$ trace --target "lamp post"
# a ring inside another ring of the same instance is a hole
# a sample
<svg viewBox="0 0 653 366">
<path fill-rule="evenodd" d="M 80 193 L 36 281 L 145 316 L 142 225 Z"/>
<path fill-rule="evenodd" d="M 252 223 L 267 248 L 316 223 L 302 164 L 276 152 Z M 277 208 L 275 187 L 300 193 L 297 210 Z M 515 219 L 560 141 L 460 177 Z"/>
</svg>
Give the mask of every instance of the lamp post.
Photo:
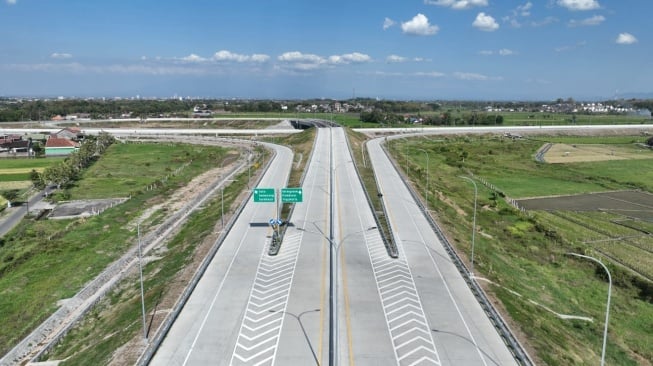
<svg viewBox="0 0 653 366">
<path fill-rule="evenodd" d="M 476 220 L 477 198 L 477 185 L 474 180 L 466 176 L 460 176 L 460 178 L 464 179 L 472 183 L 474 187 L 474 203 L 473 218 L 472 237 L 472 241 L 470 261 L 471 262 L 470 269 L 470 274 L 473 279 L 474 275 L 474 254 L 475 242 Z"/>
<path fill-rule="evenodd" d="M 248 170 L 248 176 L 247 185 L 248 189 L 250 188 L 251 166 L 251 157 L 252 153 L 251 150 L 248 150 L 248 156 L 247 160 Z"/>
<path fill-rule="evenodd" d="M 338 354 L 338 336 L 339 332 L 338 327 L 338 288 L 337 275 L 339 271 L 338 254 L 345 240 L 351 236 L 376 229 L 376 226 L 371 227 L 348 234 L 340 240 L 340 244 L 337 243 L 320 229 L 315 222 L 311 222 L 318 232 L 314 232 L 301 228 L 297 228 L 298 231 L 310 232 L 322 235 L 329 243 L 330 255 L 330 282 L 329 286 L 330 290 L 329 299 L 329 330 L 330 334 L 329 349 L 329 365 L 333 366 L 338 364 L 337 360 Z"/>
<path fill-rule="evenodd" d="M 607 274 L 608 276 L 609 283 L 607 299 L 606 312 L 604 328 L 602 350 L 601 361 L 600 365 L 603 366 L 605 363 L 606 346 L 607 342 L 607 337 L 609 318 L 610 303 L 611 297 L 611 292 L 612 284 L 611 275 L 607 267 L 599 260 L 593 257 L 585 255 L 574 253 L 565 253 L 568 255 L 582 258 L 590 260 L 595 262 L 601 265 Z"/>
<path fill-rule="evenodd" d="M 301 317 L 307 313 L 318 312 L 321 310 L 319 309 L 315 309 L 304 311 L 296 315 L 290 312 L 282 310 L 276 310 L 272 309 L 268 311 L 273 313 L 277 312 L 282 313 L 289 315 L 295 318 L 299 324 L 300 328 L 308 345 L 316 365 L 320 365 L 319 361 L 316 354 L 309 337 L 307 333 L 301 320 Z"/>
<path fill-rule="evenodd" d="M 428 198 L 429 178 L 429 155 L 427 151 L 423 149 L 418 149 L 421 151 L 425 153 L 426 155 L 427 160 L 426 173 L 426 179 L 425 194 L 425 198 L 426 206 L 428 209 Z"/>
</svg>

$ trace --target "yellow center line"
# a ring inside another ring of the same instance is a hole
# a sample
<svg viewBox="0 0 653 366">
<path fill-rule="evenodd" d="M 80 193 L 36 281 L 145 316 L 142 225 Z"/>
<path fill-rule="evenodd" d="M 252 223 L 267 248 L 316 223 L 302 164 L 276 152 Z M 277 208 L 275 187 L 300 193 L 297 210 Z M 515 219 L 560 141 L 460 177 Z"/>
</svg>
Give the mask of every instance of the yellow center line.
<svg viewBox="0 0 653 366">
<path fill-rule="evenodd" d="M 324 309 L 326 309 L 325 303 L 326 289 L 327 277 L 326 279 L 327 271 L 327 248 L 330 248 L 328 241 L 327 242 L 325 237 L 322 241 L 322 269 L 321 274 L 322 282 L 321 280 L 320 301 L 320 313 L 318 351 L 318 360 L 322 360 L 324 333 L 325 313 Z M 329 209 L 328 200 L 328 194 L 327 196 L 327 204 L 324 209 L 325 213 L 324 218 L 328 217 L 328 207 Z"/>
<path fill-rule="evenodd" d="M 339 245 L 337 249 L 341 251 L 340 256 L 338 259 L 339 266 L 342 273 L 343 284 L 342 289 L 344 296 L 345 318 L 346 322 L 349 363 L 350 366 L 354 366 L 354 357 L 352 336 L 351 323 L 348 289 L 347 284 L 346 265 L 343 243 L 342 233 L 340 233 L 340 237 L 338 241 Z M 338 227 L 342 227 L 342 218 L 340 200 L 338 195 L 338 202 L 337 208 L 338 212 Z M 338 177 L 336 175 L 336 192 L 339 181 Z M 337 274 L 336 279 L 337 281 Z"/>
</svg>

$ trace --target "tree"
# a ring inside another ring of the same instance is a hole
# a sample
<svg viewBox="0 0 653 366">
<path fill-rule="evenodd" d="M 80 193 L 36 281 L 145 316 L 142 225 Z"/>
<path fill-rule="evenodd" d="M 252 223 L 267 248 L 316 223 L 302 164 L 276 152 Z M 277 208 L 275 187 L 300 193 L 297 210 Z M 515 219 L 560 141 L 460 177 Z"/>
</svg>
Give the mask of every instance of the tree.
<svg viewBox="0 0 653 366">
<path fill-rule="evenodd" d="M 6 190 L 1 192 L 1 194 L 9 203 L 9 207 L 11 207 L 11 205 L 18 197 L 19 190 L 13 189 L 11 190 Z"/>
<path fill-rule="evenodd" d="M 45 183 L 41 174 L 35 170 L 33 169 L 29 174 L 30 179 L 35 187 L 40 190 L 41 189 L 45 188 Z"/>
</svg>

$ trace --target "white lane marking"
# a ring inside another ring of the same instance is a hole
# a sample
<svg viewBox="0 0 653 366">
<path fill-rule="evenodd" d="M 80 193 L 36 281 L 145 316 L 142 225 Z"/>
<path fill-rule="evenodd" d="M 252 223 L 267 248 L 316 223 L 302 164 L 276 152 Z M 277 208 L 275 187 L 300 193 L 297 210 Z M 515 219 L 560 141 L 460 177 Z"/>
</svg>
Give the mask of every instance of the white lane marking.
<svg viewBox="0 0 653 366">
<path fill-rule="evenodd" d="M 292 233 L 285 236 L 281 251 L 275 256 L 268 256 L 269 241 L 265 246 L 261 256 L 244 315 L 231 359 L 230 365 L 241 364 L 273 365 L 277 349 L 290 291 L 302 237 L 302 233 Z"/>
</svg>

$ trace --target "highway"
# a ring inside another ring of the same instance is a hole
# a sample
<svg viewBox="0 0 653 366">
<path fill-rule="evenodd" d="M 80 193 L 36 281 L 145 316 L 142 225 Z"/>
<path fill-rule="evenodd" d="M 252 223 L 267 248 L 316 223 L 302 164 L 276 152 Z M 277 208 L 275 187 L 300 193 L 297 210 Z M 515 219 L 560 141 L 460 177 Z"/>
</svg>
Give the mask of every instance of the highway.
<svg viewBox="0 0 653 366">
<path fill-rule="evenodd" d="M 151 361 L 152 365 L 273 365 L 334 364 L 339 365 L 507 365 L 517 363 L 481 307 L 407 188 L 381 148 L 381 139 L 372 140 L 367 145 L 399 254 L 397 259 L 388 256 L 355 169 L 343 128 L 319 128 L 303 184 L 304 201 L 296 204 L 278 256 L 268 256 L 272 230 L 267 221 L 277 216 L 277 204 L 248 202 Z M 276 154 L 257 187 L 279 189 L 286 186 L 293 158 L 289 148 L 268 144 Z M 562 131 L 568 128 L 544 128 L 532 127 L 466 128 L 436 128 L 393 130 L 396 134 L 388 139 L 413 135 L 460 133 Z M 104 130 L 114 134 L 161 139 L 163 135 L 288 133 L 288 130 L 230 130 Z M 648 131 L 652 125 L 631 126 L 584 126 L 604 130 L 629 128 L 633 131 Z M 103 129 L 88 131 L 96 134 Z"/>
<path fill-rule="evenodd" d="M 353 163 L 343 128 L 319 128 L 303 186 L 303 202 L 296 204 L 279 255 L 268 256 L 271 229 L 266 222 L 275 216 L 276 204 L 249 202 L 152 360 L 151 365 L 309 365 L 313 364 L 358 365 L 508 365 L 516 363 L 450 259 L 376 140 L 369 144 L 370 158 L 377 173 L 399 251 L 399 258 L 391 258 L 386 250 Z M 277 147 L 277 155 L 258 187 L 284 188 L 292 157 L 289 149 Z"/>
</svg>

